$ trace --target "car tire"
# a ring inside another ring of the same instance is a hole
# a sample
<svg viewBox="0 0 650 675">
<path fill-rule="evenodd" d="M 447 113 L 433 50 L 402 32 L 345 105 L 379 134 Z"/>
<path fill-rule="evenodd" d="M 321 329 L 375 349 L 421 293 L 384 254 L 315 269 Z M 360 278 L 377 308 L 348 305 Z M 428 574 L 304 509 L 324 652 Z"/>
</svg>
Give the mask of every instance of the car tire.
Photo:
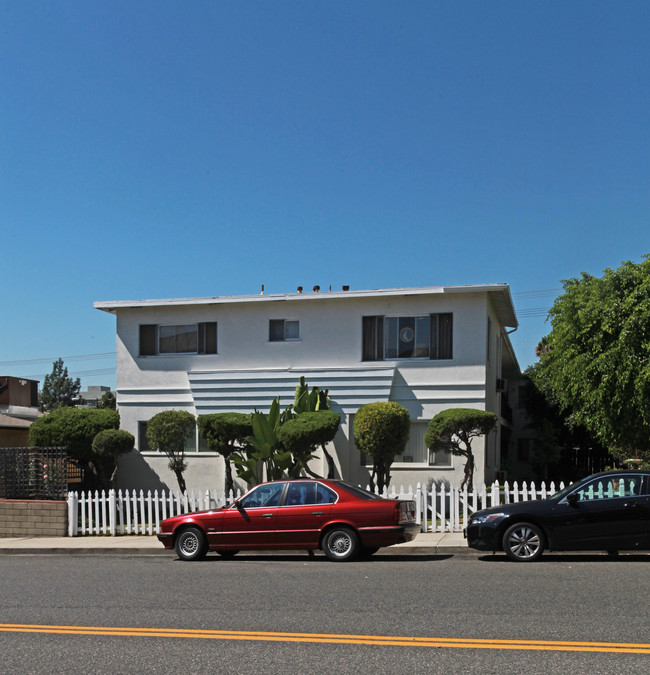
<svg viewBox="0 0 650 675">
<path fill-rule="evenodd" d="M 518 562 L 532 562 L 538 560 L 542 555 L 544 548 L 544 536 L 540 528 L 536 525 L 530 523 L 522 522 L 510 526 L 505 532 L 502 541 L 503 549 L 509 559 Z"/>
<path fill-rule="evenodd" d="M 346 527 L 337 527 L 326 533 L 323 543 L 323 549 L 326 557 L 331 561 L 342 562 L 351 560 L 355 558 L 359 551 L 359 542 L 357 534 L 351 529 Z"/>
<path fill-rule="evenodd" d="M 185 529 L 177 536 L 175 544 L 175 550 L 179 558 L 184 561 L 192 561 L 199 560 L 205 557 L 208 548 L 207 541 L 203 532 L 198 527 L 190 527 Z"/>
<path fill-rule="evenodd" d="M 224 558 L 231 558 L 235 556 L 240 551 L 236 550 L 218 550 L 217 553 Z"/>
</svg>

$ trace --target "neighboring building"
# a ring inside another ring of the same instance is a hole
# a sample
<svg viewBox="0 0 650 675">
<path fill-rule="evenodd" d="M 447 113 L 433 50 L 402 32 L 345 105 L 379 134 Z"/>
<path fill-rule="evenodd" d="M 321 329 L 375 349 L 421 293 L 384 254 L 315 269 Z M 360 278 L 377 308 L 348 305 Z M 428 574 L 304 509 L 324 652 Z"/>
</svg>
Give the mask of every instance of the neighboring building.
<svg viewBox="0 0 650 675">
<path fill-rule="evenodd" d="M 110 387 L 106 386 L 89 386 L 87 390 L 79 392 L 83 402 L 80 407 L 97 408 L 104 394 L 111 391 Z"/>
<path fill-rule="evenodd" d="M 177 487 L 164 456 L 148 450 L 145 436 L 148 419 L 162 410 L 181 409 L 197 415 L 215 412 L 267 410 L 273 398 L 280 394 L 283 407 L 291 403 L 301 375 L 310 387 L 328 388 L 333 408 L 341 413 L 341 428 L 332 449 L 340 476 L 365 485 L 371 472 L 352 437 L 354 415 L 362 403 L 395 400 L 407 407 L 412 421 L 410 439 L 406 450 L 392 467 L 392 484 L 398 486 L 431 480 L 460 483 L 465 460 L 442 453 L 429 453 L 422 440 L 428 423 L 437 412 L 450 407 L 468 407 L 496 412 L 501 418 L 496 432 L 476 441 L 476 483 L 495 480 L 501 469 L 501 451 L 514 442 L 511 437 L 512 415 L 506 400 L 508 390 L 516 387 L 520 372 L 508 335 L 518 326 L 508 284 L 463 286 L 320 292 L 229 297 L 97 302 L 94 307 L 117 316 L 117 401 L 122 427 L 135 435 L 137 451 L 120 460 L 119 487 Z M 197 434 L 186 474 L 188 487 L 204 489 L 223 486 L 223 459 L 208 451 Z M 311 465 L 318 473 L 326 472 L 325 461 L 319 458 Z"/>
<path fill-rule="evenodd" d="M 38 401 L 38 381 L 8 376 L 0 376 L 0 447 L 25 447 L 29 445 L 28 438 L 30 425 L 39 416 Z"/>
</svg>

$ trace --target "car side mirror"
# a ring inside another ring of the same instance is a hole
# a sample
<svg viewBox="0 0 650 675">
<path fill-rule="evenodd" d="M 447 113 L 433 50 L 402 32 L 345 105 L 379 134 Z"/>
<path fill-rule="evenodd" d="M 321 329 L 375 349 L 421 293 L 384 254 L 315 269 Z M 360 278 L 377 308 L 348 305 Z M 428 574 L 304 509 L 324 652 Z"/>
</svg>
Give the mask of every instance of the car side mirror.
<svg viewBox="0 0 650 675">
<path fill-rule="evenodd" d="M 574 508 L 577 504 L 579 500 L 579 494 L 576 492 L 568 494 L 566 499 L 568 504 Z"/>
</svg>

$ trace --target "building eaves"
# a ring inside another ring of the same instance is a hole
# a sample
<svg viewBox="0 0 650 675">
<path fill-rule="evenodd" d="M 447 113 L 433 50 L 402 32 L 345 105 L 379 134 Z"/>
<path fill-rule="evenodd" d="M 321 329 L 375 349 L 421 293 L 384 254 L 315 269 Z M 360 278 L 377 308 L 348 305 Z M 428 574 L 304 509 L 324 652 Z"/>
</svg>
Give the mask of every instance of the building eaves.
<svg viewBox="0 0 650 675">
<path fill-rule="evenodd" d="M 219 305 L 267 302 L 320 302 L 330 300 L 369 298 L 417 296 L 453 294 L 488 293 L 504 326 L 513 327 L 518 326 L 508 284 L 488 284 L 453 286 L 438 286 L 426 287 L 337 291 L 299 292 L 280 294 L 264 294 L 233 296 L 217 296 L 193 298 L 177 298 L 119 301 L 98 301 L 93 304 L 95 308 L 112 314 L 122 309 L 157 308 L 180 306 Z"/>
</svg>

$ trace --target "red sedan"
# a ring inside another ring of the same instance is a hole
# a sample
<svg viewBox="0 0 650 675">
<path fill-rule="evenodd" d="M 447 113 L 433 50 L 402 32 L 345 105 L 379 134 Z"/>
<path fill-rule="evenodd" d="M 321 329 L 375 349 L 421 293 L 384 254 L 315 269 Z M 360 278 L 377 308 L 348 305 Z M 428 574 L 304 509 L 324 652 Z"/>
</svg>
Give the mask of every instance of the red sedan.
<svg viewBox="0 0 650 675">
<path fill-rule="evenodd" d="M 329 560 L 338 561 L 350 560 L 361 554 L 372 555 L 378 548 L 413 540 L 419 529 L 415 519 L 415 502 L 383 498 L 342 481 L 325 479 L 294 479 L 264 483 L 256 486 L 232 504 L 213 511 L 190 513 L 169 518 L 163 521 L 158 537 L 167 549 L 174 549 L 182 560 L 197 560 L 203 558 L 209 549 L 227 557 L 242 550 L 267 549 L 296 549 L 309 550 L 322 549 Z"/>
</svg>

